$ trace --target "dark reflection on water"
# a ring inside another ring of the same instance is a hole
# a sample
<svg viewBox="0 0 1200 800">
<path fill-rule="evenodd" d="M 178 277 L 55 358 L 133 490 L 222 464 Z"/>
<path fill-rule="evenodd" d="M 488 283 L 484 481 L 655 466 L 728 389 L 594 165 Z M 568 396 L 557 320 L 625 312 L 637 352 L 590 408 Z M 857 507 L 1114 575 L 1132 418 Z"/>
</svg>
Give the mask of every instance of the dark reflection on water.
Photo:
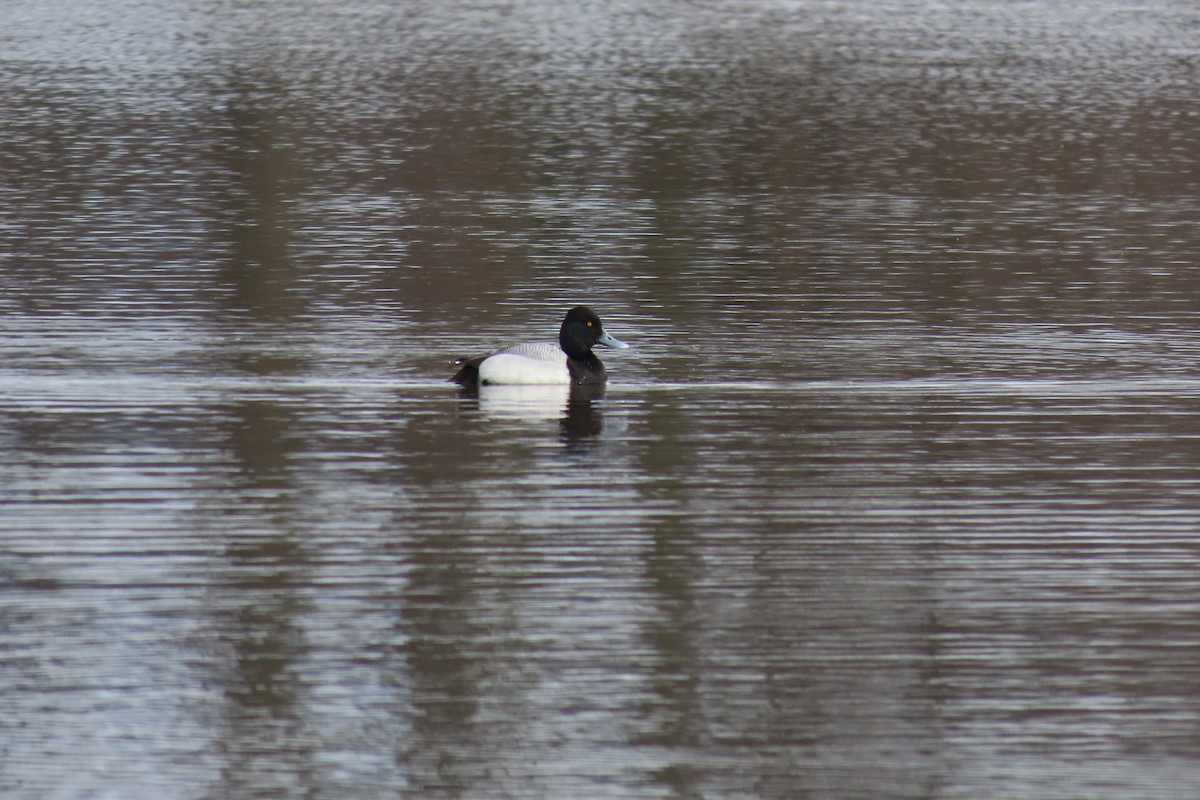
<svg viewBox="0 0 1200 800">
<path fill-rule="evenodd" d="M 568 386 L 546 385 L 520 386 L 489 386 L 460 391 L 464 410 L 472 411 L 472 417 L 501 429 L 506 423 L 514 424 L 520 430 L 526 430 L 529 425 L 546 431 L 548 427 L 536 423 L 557 421 L 561 439 L 571 452 L 587 453 L 604 431 L 603 404 L 606 391 L 605 386 Z"/>
<path fill-rule="evenodd" d="M 407 3 L 164 3 L 14 6 L 0 31 L 0 558 L 0 795 L 10 798 L 507 797 L 1176 798 L 1198 782 L 1197 412 L 1197 170 L 1194 9 L 1175 3 L 774 3 Z M 552 333 L 564 308 L 591 303 L 633 348 L 610 360 L 607 390 L 496 386 L 468 395 L 446 382 L 453 356 Z"/>
</svg>

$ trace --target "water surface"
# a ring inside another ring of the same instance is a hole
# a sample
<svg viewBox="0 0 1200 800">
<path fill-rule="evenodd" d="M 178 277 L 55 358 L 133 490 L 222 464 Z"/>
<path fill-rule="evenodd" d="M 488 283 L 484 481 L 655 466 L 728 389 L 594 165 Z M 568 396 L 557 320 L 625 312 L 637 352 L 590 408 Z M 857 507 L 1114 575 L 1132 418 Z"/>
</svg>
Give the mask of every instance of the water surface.
<svg viewBox="0 0 1200 800">
<path fill-rule="evenodd" d="M 6 798 L 651 798 L 1177 798 L 1200 780 L 1196 657 L 1199 641 L 1197 280 L 1196 10 L 1186 5 L 796 2 L 552 4 L 304 2 L 276 5 L 144 2 L 9 6 L 2 38 L 0 246 L 0 792 Z M 494 388 L 466 395 L 447 382 L 453 358 L 553 333 L 563 311 L 586 301 L 632 349 L 603 353 L 612 381 L 601 393 Z"/>
</svg>

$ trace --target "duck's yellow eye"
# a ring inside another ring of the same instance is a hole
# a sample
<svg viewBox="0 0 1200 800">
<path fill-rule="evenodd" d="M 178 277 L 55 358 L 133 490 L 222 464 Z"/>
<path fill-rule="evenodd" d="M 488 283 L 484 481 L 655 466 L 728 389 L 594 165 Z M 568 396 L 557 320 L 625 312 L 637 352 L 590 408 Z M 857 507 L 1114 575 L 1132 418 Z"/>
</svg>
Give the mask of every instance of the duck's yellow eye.
<svg viewBox="0 0 1200 800">
<path fill-rule="evenodd" d="M 593 323 L 591 321 L 587 321 L 586 324 L 587 327 L 593 327 Z"/>
</svg>

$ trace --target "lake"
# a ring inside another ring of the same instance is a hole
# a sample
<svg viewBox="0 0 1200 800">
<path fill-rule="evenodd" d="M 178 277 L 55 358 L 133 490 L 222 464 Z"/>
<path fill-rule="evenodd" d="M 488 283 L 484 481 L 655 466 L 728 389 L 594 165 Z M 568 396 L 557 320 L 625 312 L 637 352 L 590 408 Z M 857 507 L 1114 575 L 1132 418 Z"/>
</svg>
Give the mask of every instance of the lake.
<svg viewBox="0 0 1200 800">
<path fill-rule="evenodd" d="M 550 1 L 58 2 L 4 7 L 0 140 L 0 794 L 7 800 L 278 798 L 1115 798 L 1179 798 L 1200 782 L 1200 337 L 1200 139 L 1200 10 L 1186 3 L 783 0 L 556 3 Z M 515 341 L 553 337 L 565 310 L 583 302 L 631 349 L 604 352 L 606 388 L 486 387 L 473 394 L 448 383 L 454 360 Z"/>
</svg>

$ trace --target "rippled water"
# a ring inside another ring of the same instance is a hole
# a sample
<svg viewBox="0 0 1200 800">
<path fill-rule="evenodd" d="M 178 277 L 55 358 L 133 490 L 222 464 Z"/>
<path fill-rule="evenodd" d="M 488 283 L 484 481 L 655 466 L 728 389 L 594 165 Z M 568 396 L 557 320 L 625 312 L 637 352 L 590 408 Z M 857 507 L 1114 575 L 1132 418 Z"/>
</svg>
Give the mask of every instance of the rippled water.
<svg viewBox="0 0 1200 800">
<path fill-rule="evenodd" d="M 1188 4 L 915 2 L 292 3 L 8 3 L 0 37 L 0 573 L 0 795 L 6 798 L 824 798 L 1178 798 L 1198 782 L 1200 400 L 1196 69 L 1200 13 Z M 472 396 L 447 383 L 452 360 L 516 339 L 550 337 L 567 306 L 587 301 L 631 350 L 603 353 L 612 380 L 604 392 L 494 386 Z"/>
</svg>

